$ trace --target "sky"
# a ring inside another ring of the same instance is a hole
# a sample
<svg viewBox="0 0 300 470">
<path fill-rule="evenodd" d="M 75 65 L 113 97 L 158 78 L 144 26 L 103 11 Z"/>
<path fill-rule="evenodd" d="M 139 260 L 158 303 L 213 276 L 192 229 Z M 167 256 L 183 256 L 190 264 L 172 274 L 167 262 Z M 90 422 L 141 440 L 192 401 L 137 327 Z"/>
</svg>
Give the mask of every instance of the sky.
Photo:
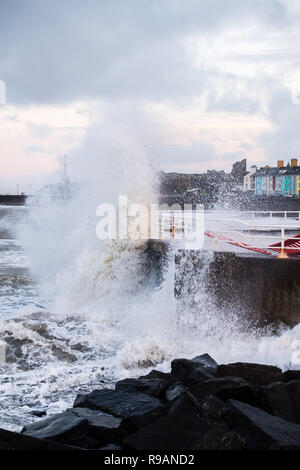
<svg viewBox="0 0 300 470">
<path fill-rule="evenodd" d="M 1 0 L 0 7 L 0 104 L 0 193 L 15 193 L 18 184 L 19 190 L 28 193 L 36 186 L 57 180 L 60 176 L 64 153 L 68 155 L 69 166 L 72 172 L 72 155 L 85 146 L 91 131 L 112 128 L 136 134 L 156 168 L 166 171 L 201 172 L 210 169 L 230 170 L 234 161 L 247 157 L 248 165 L 276 165 L 276 161 L 300 156 L 300 1 L 294 0 L 117 0 Z M 3 82 L 6 88 L 6 103 L 3 103 Z"/>
</svg>

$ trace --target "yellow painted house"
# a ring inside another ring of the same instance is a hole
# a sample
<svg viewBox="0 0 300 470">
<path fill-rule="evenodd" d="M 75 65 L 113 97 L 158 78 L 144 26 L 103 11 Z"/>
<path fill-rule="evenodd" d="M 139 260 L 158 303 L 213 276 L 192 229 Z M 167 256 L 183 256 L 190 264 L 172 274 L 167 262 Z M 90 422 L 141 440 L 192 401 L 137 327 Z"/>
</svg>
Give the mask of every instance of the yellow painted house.
<svg viewBox="0 0 300 470">
<path fill-rule="evenodd" d="M 300 174 L 296 176 L 296 195 L 299 196 L 300 192 Z"/>
</svg>

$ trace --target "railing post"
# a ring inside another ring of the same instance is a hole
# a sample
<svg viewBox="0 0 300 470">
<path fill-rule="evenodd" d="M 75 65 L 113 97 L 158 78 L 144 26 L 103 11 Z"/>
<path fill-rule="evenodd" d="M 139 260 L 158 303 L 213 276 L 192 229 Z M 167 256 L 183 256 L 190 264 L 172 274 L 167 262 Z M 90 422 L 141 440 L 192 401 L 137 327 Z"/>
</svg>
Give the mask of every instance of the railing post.
<svg viewBox="0 0 300 470">
<path fill-rule="evenodd" d="M 215 251 L 219 251 L 219 242 L 218 237 L 219 235 L 217 231 L 215 239 Z"/>
<path fill-rule="evenodd" d="M 175 216 L 173 213 L 172 222 L 172 238 L 174 242 L 175 239 Z"/>
<path fill-rule="evenodd" d="M 285 259 L 289 258 L 285 251 L 285 247 L 284 243 L 285 239 L 285 230 L 283 226 L 281 229 L 281 251 L 277 258 L 281 259 Z"/>
</svg>

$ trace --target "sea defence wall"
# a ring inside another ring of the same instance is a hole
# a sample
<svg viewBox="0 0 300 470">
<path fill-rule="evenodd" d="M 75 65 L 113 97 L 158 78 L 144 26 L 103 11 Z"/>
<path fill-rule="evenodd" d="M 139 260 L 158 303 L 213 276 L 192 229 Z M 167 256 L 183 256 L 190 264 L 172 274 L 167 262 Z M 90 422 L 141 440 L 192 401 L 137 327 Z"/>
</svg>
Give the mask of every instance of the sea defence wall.
<svg viewBox="0 0 300 470">
<path fill-rule="evenodd" d="M 0 205 L 24 205 L 26 201 L 27 196 L 23 195 L 0 195 Z"/>
<path fill-rule="evenodd" d="M 192 298 L 196 291 L 204 288 L 218 308 L 229 312 L 234 310 L 244 317 L 258 326 L 272 325 L 276 327 L 280 325 L 294 326 L 300 322 L 300 260 L 256 257 L 242 257 L 233 253 L 215 252 L 210 259 L 203 252 L 179 250 L 175 258 L 175 294 L 178 299 L 184 298 Z"/>
<path fill-rule="evenodd" d="M 170 206 L 173 204 L 178 204 L 184 207 L 184 204 L 191 204 L 195 210 L 197 204 L 203 204 L 205 209 L 212 209 L 215 207 L 224 207 L 228 210 L 266 211 L 300 211 L 300 197 L 268 196 L 254 196 L 241 191 L 236 194 L 224 194 L 222 200 L 218 202 L 217 196 L 216 194 L 209 196 L 202 195 L 200 196 L 196 193 L 191 193 L 168 195 L 162 196 L 160 199 L 160 204 L 164 203 Z"/>
<path fill-rule="evenodd" d="M 300 211 L 300 197 L 269 196 L 262 196 L 250 197 L 246 195 L 246 196 L 239 198 L 236 204 L 236 208 L 241 210 L 245 210 L 276 211 Z"/>
</svg>

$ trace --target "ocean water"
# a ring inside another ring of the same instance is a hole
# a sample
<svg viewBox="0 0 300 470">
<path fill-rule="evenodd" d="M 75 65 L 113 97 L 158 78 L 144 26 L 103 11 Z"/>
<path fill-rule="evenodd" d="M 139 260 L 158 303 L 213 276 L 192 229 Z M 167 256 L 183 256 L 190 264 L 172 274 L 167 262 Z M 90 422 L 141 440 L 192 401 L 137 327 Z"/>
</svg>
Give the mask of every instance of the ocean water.
<svg viewBox="0 0 300 470">
<path fill-rule="evenodd" d="M 20 244 L 16 238 L 16 232 L 14 229 L 21 221 L 26 219 L 28 212 L 27 207 L 17 206 L 0 206 L 0 287 L 1 309 L 1 318 L 7 318 L 11 315 L 14 315 L 18 309 L 35 306 L 38 301 L 36 289 L 31 277 L 28 267 L 28 260 Z"/>
</svg>

